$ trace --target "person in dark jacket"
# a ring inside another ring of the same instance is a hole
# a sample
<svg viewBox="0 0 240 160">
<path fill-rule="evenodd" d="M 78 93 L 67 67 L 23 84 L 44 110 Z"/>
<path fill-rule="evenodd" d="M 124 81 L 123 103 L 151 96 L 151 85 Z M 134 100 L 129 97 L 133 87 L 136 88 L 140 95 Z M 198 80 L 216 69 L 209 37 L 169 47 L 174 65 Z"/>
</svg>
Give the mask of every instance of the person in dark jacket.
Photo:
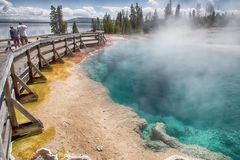
<svg viewBox="0 0 240 160">
<path fill-rule="evenodd" d="M 19 36 L 18 35 L 18 31 L 17 30 L 12 27 L 14 26 L 10 26 L 10 35 L 11 39 L 14 43 L 15 48 L 20 47 Z"/>
</svg>

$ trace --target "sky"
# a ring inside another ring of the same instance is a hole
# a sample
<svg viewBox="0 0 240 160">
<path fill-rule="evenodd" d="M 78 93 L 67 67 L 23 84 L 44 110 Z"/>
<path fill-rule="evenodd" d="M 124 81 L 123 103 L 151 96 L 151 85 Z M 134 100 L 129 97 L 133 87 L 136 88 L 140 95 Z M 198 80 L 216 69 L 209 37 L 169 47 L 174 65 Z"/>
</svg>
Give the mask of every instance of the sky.
<svg viewBox="0 0 240 160">
<path fill-rule="evenodd" d="M 153 12 L 156 8 L 159 12 L 160 16 L 163 15 L 164 9 L 169 0 L 0 0 L 0 19 L 13 19 L 20 20 L 29 19 L 38 20 L 42 20 L 49 21 L 49 9 L 51 5 L 57 6 L 58 4 L 63 6 L 64 19 L 69 19 L 79 17 L 90 17 L 88 18 L 98 17 L 102 18 L 105 13 L 109 13 L 114 17 L 118 11 L 123 9 L 128 11 L 130 4 L 140 3 L 138 5 L 142 6 L 144 14 L 151 12 Z M 213 3 L 216 9 L 220 11 L 227 11 L 237 13 L 239 13 L 240 7 L 240 0 L 172 0 L 173 6 L 173 10 L 179 2 L 182 7 L 182 11 L 187 13 L 196 6 L 196 4 L 200 2 L 202 5 L 202 12 L 204 12 L 204 9 L 207 2 Z"/>
</svg>

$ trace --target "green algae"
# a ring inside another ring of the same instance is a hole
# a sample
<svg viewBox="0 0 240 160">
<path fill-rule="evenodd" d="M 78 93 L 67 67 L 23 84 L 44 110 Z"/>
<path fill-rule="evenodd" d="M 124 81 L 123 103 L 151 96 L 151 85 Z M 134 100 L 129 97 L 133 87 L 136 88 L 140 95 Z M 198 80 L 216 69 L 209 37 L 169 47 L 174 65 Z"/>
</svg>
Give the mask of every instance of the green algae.
<svg viewBox="0 0 240 160">
<path fill-rule="evenodd" d="M 37 93 L 38 97 L 38 101 L 23 104 L 25 108 L 32 113 L 37 116 L 37 112 L 42 112 L 39 108 L 43 101 L 47 100 L 51 91 L 51 87 L 50 84 L 58 80 L 64 81 L 66 79 L 70 76 L 70 71 L 69 73 L 68 68 L 73 64 L 66 62 L 63 64 L 54 64 L 52 65 L 53 71 L 49 72 L 43 72 L 46 77 L 47 77 L 47 81 L 46 83 L 42 83 L 29 85 L 32 90 Z M 39 134 L 40 135 L 33 136 L 19 140 L 13 142 L 13 156 L 18 160 L 26 160 L 31 159 L 34 157 L 35 153 L 39 148 L 43 147 L 51 142 L 51 141 L 54 137 L 56 132 L 54 126 L 51 126 L 45 129 L 44 129 L 43 133 Z M 30 121 L 25 117 L 18 111 L 16 109 L 16 114 L 18 122 L 22 123 Z M 65 155 L 65 151 L 60 151 L 62 152 L 58 153 L 60 159 L 64 159 Z"/>
</svg>

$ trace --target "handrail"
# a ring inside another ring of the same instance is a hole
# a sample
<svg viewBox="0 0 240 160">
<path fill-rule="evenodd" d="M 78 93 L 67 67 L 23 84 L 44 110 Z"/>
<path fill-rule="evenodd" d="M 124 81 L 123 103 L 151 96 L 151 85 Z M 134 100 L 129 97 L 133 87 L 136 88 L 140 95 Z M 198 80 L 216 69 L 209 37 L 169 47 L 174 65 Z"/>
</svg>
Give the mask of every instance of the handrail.
<svg viewBox="0 0 240 160">
<path fill-rule="evenodd" d="M 47 35 L 47 37 L 50 36 L 59 36 L 68 35 L 72 35 L 72 33 L 68 33 L 64 34 L 46 34 L 40 35 L 28 36 L 29 39 L 36 38 L 43 38 L 41 37 L 45 38 Z M 11 39 L 9 38 L 5 38 L 7 39 L 0 39 L 0 42 L 11 41 Z M 91 33 L 91 34 L 94 32 L 88 31 L 86 32 L 80 32 L 76 34 L 87 34 Z M 104 31 L 97 31 L 94 33 L 104 33 Z"/>
</svg>

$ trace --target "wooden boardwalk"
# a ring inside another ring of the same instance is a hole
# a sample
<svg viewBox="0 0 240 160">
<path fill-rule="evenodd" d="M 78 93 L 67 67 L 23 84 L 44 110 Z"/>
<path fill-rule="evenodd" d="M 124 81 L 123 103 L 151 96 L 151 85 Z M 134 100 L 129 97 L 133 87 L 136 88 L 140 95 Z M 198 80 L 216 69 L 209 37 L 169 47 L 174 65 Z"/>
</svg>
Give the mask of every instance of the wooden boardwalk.
<svg viewBox="0 0 240 160">
<path fill-rule="evenodd" d="M 106 41 L 103 32 L 84 33 L 61 35 L 48 35 L 37 37 L 31 37 L 31 43 L 25 45 L 15 50 L 11 43 L 8 39 L 0 40 L 0 95 L 0 131 L 1 135 L 0 140 L 0 160 L 9 160 L 11 153 L 11 142 L 15 140 L 37 134 L 42 132 L 43 126 L 40 120 L 33 116 L 28 110 L 24 108 L 24 103 L 37 100 L 38 96 L 32 89 L 28 87 L 28 84 L 37 83 L 43 83 L 47 81 L 47 79 L 42 72 L 42 70 L 51 70 L 51 63 L 64 63 L 63 56 L 73 56 L 75 52 L 91 45 L 104 45 Z M 16 109 L 29 120 L 28 122 L 19 124 L 15 112 Z"/>
</svg>

